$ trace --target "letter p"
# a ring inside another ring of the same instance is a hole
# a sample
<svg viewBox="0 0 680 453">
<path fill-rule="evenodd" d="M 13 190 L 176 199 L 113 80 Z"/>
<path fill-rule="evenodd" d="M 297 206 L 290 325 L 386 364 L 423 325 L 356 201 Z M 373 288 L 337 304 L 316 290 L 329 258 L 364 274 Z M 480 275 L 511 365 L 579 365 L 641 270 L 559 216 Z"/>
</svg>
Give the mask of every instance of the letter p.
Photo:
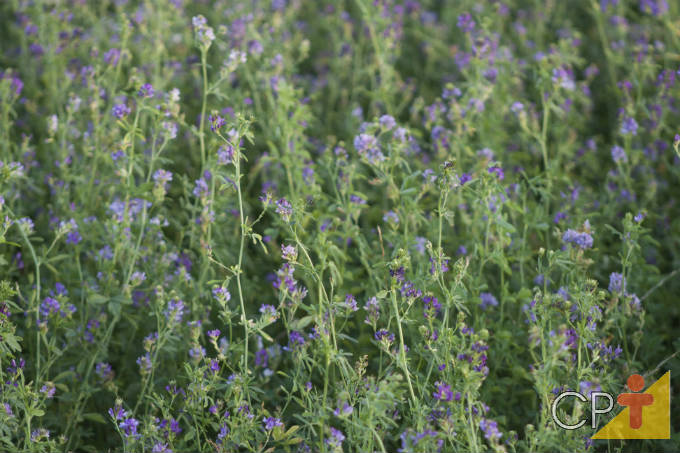
<svg viewBox="0 0 680 453">
<path fill-rule="evenodd" d="M 591 424 L 593 429 L 597 428 L 596 415 L 599 414 L 604 414 L 609 412 L 612 410 L 614 402 L 612 397 L 610 394 L 603 392 L 591 392 Z M 608 399 L 609 403 L 608 407 L 605 409 L 597 409 L 597 398 L 600 396 L 604 396 Z"/>
</svg>

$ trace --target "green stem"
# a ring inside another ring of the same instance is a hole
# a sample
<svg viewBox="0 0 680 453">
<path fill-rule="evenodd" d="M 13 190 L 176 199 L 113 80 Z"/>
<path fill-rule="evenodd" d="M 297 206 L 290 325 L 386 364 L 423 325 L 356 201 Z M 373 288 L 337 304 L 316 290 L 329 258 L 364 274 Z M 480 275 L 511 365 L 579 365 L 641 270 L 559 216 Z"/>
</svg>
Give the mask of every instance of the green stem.
<svg viewBox="0 0 680 453">
<path fill-rule="evenodd" d="M 39 316 L 40 292 L 41 291 L 40 284 L 40 262 L 37 257 L 34 249 L 23 228 L 19 226 L 19 230 L 30 251 L 35 266 L 36 282 L 36 290 L 34 294 L 36 301 L 35 312 L 36 310 L 36 380 L 35 385 L 37 390 L 39 385 L 40 367 L 41 366 L 40 361 L 41 357 L 40 352 L 40 339 Z M 14 216 L 12 210 L 8 211 Z"/>
<path fill-rule="evenodd" d="M 417 402 L 410 377 L 406 359 L 406 355 L 405 346 L 402 328 L 402 324 L 397 303 L 396 294 L 393 289 L 391 295 L 392 303 L 396 318 L 400 343 L 400 349 L 401 365 L 407 381 L 411 398 L 412 406 L 414 409 L 417 405 Z"/>
<path fill-rule="evenodd" d="M 206 158 L 205 143 L 204 137 L 205 133 L 204 129 L 205 125 L 205 115 L 207 102 L 208 88 L 206 53 L 206 49 L 201 49 L 201 62 L 203 85 L 203 89 L 201 113 L 199 129 L 199 134 L 201 157 L 201 170 L 204 167 Z"/>
<path fill-rule="evenodd" d="M 241 187 L 241 170 L 240 166 L 241 156 L 239 150 L 235 160 L 236 177 L 235 180 L 238 198 L 241 229 L 241 233 L 239 250 L 238 265 L 236 276 L 241 312 L 241 319 L 244 330 L 244 352 L 242 361 L 245 383 L 248 379 L 248 348 L 249 326 L 247 321 L 244 300 L 242 290 L 241 277 L 244 249 L 246 230 L 246 221 L 244 217 L 243 203 Z M 246 392 L 249 403 L 250 397 L 249 392 Z"/>
</svg>

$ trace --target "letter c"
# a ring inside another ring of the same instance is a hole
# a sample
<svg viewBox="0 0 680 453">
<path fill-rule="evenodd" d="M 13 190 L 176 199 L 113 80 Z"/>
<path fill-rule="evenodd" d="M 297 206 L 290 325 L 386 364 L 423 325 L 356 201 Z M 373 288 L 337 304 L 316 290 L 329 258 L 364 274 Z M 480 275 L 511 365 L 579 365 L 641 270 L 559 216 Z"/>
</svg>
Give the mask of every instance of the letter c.
<svg viewBox="0 0 680 453">
<path fill-rule="evenodd" d="M 559 402 L 564 398 L 568 396 L 573 396 L 577 397 L 580 401 L 585 402 L 587 401 L 586 397 L 579 393 L 570 391 L 560 394 L 553 402 L 551 408 L 552 415 L 553 419 L 557 425 L 564 429 L 570 430 L 574 430 L 580 428 L 586 423 L 585 419 L 581 420 L 578 424 L 574 425 L 567 425 L 561 422 L 558 418 L 556 413 Z"/>
</svg>

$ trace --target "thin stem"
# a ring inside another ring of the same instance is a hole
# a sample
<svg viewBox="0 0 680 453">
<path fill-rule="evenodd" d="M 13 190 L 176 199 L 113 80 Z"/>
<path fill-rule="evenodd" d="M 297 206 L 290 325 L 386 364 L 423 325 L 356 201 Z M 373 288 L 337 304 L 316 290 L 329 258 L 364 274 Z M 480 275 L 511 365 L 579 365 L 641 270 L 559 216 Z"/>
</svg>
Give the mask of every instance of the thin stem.
<svg viewBox="0 0 680 453">
<path fill-rule="evenodd" d="M 19 230 L 28 247 L 34 262 L 36 278 L 36 289 L 35 293 L 36 303 L 36 362 L 36 380 L 35 384 L 37 389 L 39 385 L 40 367 L 40 361 L 41 357 L 40 352 L 40 339 L 39 316 L 40 292 L 40 262 L 36 256 L 35 251 L 24 230 L 20 225 Z"/>
<path fill-rule="evenodd" d="M 645 300 L 648 297 L 656 290 L 677 274 L 680 273 L 680 268 L 678 268 L 659 281 L 656 285 L 646 292 L 640 299 L 641 302 Z"/>
<path fill-rule="evenodd" d="M 205 141 L 204 137 L 205 133 L 204 129 L 205 123 L 205 115 L 207 103 L 208 88 L 207 69 L 207 55 L 205 49 L 201 49 L 201 62 L 203 85 L 202 103 L 200 121 L 199 130 L 199 134 L 201 157 L 201 169 L 204 168 L 206 155 L 205 146 Z"/>
<path fill-rule="evenodd" d="M 236 177 L 235 180 L 237 190 L 241 228 L 241 232 L 238 262 L 238 268 L 236 276 L 241 312 L 241 319 L 244 330 L 244 350 L 242 366 L 246 382 L 248 375 L 248 346 L 249 327 L 247 321 L 244 300 L 242 292 L 241 276 L 243 259 L 246 230 L 246 221 L 244 217 L 241 184 L 241 175 L 240 162 L 241 158 L 239 150 L 235 160 Z M 249 403 L 250 401 L 250 394 L 246 392 Z"/>
<path fill-rule="evenodd" d="M 396 297 L 396 293 L 392 290 L 392 303 L 396 318 L 400 343 L 400 349 L 401 365 L 407 381 L 412 403 L 412 405 L 415 409 L 417 400 L 414 392 L 406 360 L 406 353 L 401 321 Z"/>
</svg>

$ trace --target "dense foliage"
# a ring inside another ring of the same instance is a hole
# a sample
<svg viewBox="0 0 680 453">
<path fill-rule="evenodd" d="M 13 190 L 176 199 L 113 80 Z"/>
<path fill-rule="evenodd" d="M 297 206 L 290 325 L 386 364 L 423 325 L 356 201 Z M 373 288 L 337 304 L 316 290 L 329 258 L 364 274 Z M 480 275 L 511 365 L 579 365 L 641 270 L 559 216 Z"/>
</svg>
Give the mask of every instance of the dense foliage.
<svg viewBox="0 0 680 453">
<path fill-rule="evenodd" d="M 663 0 L 537 1 L 333 0 L 5 0 L 0 9 L 0 451 L 400 451 L 678 451 L 680 413 L 675 404 L 671 441 L 592 441 L 590 424 L 573 432 L 559 428 L 550 417 L 550 403 L 563 390 L 622 392 L 628 374 L 641 373 L 651 382 L 670 368 L 680 377 L 679 341 L 680 305 L 680 47 L 680 3 Z M 563 403 L 559 412 L 564 421 L 587 417 L 587 405 Z"/>
</svg>

